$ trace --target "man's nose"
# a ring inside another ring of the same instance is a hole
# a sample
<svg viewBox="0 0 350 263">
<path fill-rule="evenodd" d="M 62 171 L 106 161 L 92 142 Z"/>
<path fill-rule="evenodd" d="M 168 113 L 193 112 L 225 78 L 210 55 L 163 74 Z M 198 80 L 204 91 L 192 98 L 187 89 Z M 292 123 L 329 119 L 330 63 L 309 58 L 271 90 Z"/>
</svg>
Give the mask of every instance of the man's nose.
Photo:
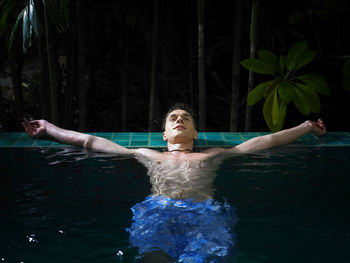
<svg viewBox="0 0 350 263">
<path fill-rule="evenodd" d="M 176 123 L 177 121 L 177 123 L 182 122 L 183 122 L 183 120 L 181 116 L 178 116 Z"/>
</svg>

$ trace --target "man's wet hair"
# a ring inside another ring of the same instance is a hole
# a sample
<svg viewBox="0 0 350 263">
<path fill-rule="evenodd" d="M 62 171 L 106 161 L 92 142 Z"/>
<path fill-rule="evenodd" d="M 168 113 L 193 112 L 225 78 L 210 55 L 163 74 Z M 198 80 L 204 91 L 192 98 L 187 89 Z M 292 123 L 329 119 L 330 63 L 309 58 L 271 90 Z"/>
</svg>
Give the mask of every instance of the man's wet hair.
<svg viewBox="0 0 350 263">
<path fill-rule="evenodd" d="M 194 112 L 192 108 L 188 105 L 184 103 L 175 103 L 169 108 L 168 112 L 164 115 L 163 120 L 162 127 L 163 131 L 165 130 L 166 122 L 168 116 L 172 111 L 177 110 L 183 110 L 189 113 L 191 116 L 193 120 L 195 129 L 197 129 L 196 121 Z"/>
</svg>

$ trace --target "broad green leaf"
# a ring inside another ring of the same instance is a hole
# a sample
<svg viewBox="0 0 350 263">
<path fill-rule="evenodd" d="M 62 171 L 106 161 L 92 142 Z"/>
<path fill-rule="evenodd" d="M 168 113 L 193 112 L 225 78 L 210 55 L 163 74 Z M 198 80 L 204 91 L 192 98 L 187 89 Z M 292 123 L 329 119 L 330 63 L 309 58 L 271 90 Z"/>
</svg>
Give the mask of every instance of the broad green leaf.
<svg viewBox="0 0 350 263">
<path fill-rule="evenodd" d="M 311 62 L 315 57 L 317 53 L 316 51 L 306 50 L 305 51 L 301 53 L 297 61 L 296 62 L 295 71 Z"/>
<path fill-rule="evenodd" d="M 318 16 L 322 18 L 327 20 L 329 17 L 327 10 L 323 9 L 317 9 L 319 10 L 315 10 L 314 13 Z"/>
<path fill-rule="evenodd" d="M 298 77 L 296 78 L 304 82 L 306 85 L 311 87 L 314 91 L 323 95 L 328 95 L 330 94 L 330 90 L 328 84 L 324 78 L 317 74 L 312 73 L 308 73 Z"/>
<path fill-rule="evenodd" d="M 282 100 L 278 99 L 278 96 L 276 96 L 277 92 L 272 92 L 266 100 L 264 104 L 263 109 L 264 118 L 270 130 L 273 132 L 279 131 L 283 127 L 286 115 L 286 112 L 287 106 Z M 278 102 L 277 101 L 278 104 L 277 121 L 274 125 L 273 123 L 273 114 L 277 114 L 275 113 L 277 112 L 273 113 L 273 106 L 275 98 L 277 98 Z"/>
<path fill-rule="evenodd" d="M 268 50 L 260 50 L 259 52 L 258 50 L 258 55 L 261 61 L 273 71 L 278 72 L 280 72 L 279 63 L 279 58 L 272 52 Z"/>
<path fill-rule="evenodd" d="M 270 130 L 271 130 L 274 125 L 273 126 L 272 115 L 273 101 L 274 97 L 274 93 L 272 92 L 267 98 L 264 103 L 263 108 L 263 114 L 266 122 Z"/>
<path fill-rule="evenodd" d="M 272 69 L 267 66 L 266 65 L 266 64 L 259 59 L 250 59 L 252 58 L 248 59 L 242 60 L 240 64 L 247 69 L 260 74 L 267 75 L 274 75 L 274 73 Z"/>
<path fill-rule="evenodd" d="M 280 63 L 281 73 L 284 74 L 286 64 L 286 60 L 284 55 L 280 55 Z"/>
<path fill-rule="evenodd" d="M 273 81 L 268 81 L 260 84 L 251 91 L 248 95 L 247 100 L 247 104 L 250 106 L 255 104 L 263 98 L 265 93 L 266 88 L 271 85 Z"/>
<path fill-rule="evenodd" d="M 302 20 L 303 14 L 299 12 L 296 12 L 292 14 L 289 19 L 289 24 L 296 24 L 300 22 Z"/>
<path fill-rule="evenodd" d="M 272 132 L 276 132 L 282 129 L 284 124 L 287 110 L 287 104 L 286 104 L 282 101 L 280 101 L 279 106 L 279 113 L 278 122 L 270 129 Z"/>
<path fill-rule="evenodd" d="M 274 127 L 277 123 L 279 118 L 279 109 L 278 96 L 277 89 L 275 89 L 273 100 L 272 107 L 272 123 Z"/>
<path fill-rule="evenodd" d="M 287 72 L 292 72 L 295 68 L 298 62 L 299 60 L 300 62 L 300 56 L 307 48 L 307 41 L 302 41 L 293 45 L 289 50 L 287 54 L 286 61 Z"/>
<path fill-rule="evenodd" d="M 272 92 L 274 91 L 278 84 L 281 80 L 281 78 L 275 78 L 269 86 L 268 85 L 265 91 L 264 97 L 267 98 L 271 93 Z"/>
<path fill-rule="evenodd" d="M 308 97 L 305 91 L 301 90 L 300 88 L 296 88 L 295 91 L 295 96 L 293 99 L 293 101 L 296 107 L 301 113 L 305 115 L 309 115 L 311 111 L 311 107 L 308 101 Z"/>
<path fill-rule="evenodd" d="M 278 93 L 284 103 L 288 104 L 293 98 L 295 93 L 294 89 L 295 89 L 294 85 L 285 80 L 282 80 L 278 85 L 277 90 L 278 88 Z"/>
<path fill-rule="evenodd" d="M 343 69 L 343 85 L 345 90 L 350 90 L 350 59 L 348 59 L 344 62 Z"/>
<path fill-rule="evenodd" d="M 308 86 L 301 84 L 297 83 L 299 84 L 296 84 L 297 88 L 304 92 L 303 96 L 306 98 L 308 104 L 309 104 L 311 112 L 317 113 L 320 111 L 321 105 L 319 98 L 316 92 L 315 92 Z"/>
</svg>

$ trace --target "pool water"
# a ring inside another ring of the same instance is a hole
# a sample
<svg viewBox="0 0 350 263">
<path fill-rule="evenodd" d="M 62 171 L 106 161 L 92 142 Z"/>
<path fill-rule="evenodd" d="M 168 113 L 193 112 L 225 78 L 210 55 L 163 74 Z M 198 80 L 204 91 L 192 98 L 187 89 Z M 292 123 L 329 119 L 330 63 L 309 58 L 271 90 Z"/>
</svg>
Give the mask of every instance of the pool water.
<svg viewBox="0 0 350 263">
<path fill-rule="evenodd" d="M 74 148 L 0 148 L 0 165 L 1 169 L 0 182 L 0 262 L 133 262 L 138 250 L 130 246 L 126 230 L 131 224 L 132 214 L 130 208 L 135 204 L 143 201 L 150 192 L 151 187 L 144 167 L 135 160 L 105 155 Z M 235 225 L 236 244 L 236 253 L 231 262 L 350 262 L 350 238 L 350 184 L 349 173 L 350 147 L 290 147 L 286 146 L 268 151 L 232 158 L 224 162 L 217 173 L 215 199 L 219 201 L 225 200 L 235 208 L 240 221 Z"/>
</svg>

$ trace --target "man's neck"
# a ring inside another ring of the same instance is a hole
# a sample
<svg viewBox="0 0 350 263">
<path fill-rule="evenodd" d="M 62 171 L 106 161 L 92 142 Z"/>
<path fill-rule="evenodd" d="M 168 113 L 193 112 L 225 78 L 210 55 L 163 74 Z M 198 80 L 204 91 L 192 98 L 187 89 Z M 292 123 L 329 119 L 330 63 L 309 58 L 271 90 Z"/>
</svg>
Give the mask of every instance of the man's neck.
<svg viewBox="0 0 350 263">
<path fill-rule="evenodd" d="M 168 142 L 167 144 L 168 150 L 169 152 L 176 151 L 193 151 L 193 142 L 191 143 L 185 144 L 187 143 L 179 143 L 173 144 Z"/>
</svg>

